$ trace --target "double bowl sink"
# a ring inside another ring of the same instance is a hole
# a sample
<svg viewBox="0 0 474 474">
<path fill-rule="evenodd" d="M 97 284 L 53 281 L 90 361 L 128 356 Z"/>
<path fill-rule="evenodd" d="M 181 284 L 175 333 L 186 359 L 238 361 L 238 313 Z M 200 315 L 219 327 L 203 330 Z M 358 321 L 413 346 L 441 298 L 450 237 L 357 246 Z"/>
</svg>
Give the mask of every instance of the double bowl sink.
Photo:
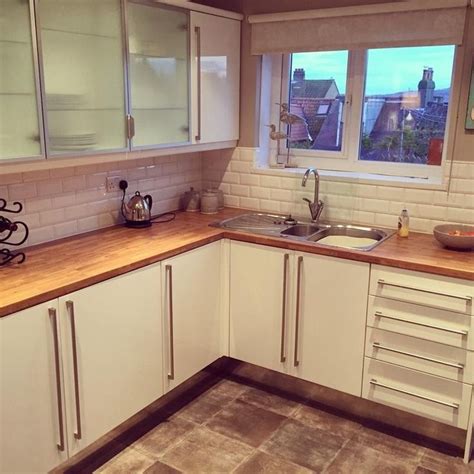
<svg viewBox="0 0 474 474">
<path fill-rule="evenodd" d="M 394 234 L 394 231 L 389 231 L 382 229 L 366 227 L 349 224 L 313 223 L 291 221 L 282 216 L 267 214 L 245 214 L 240 216 L 227 219 L 213 225 L 226 229 L 276 237 L 281 237 L 303 242 L 367 251 L 371 250 Z"/>
</svg>

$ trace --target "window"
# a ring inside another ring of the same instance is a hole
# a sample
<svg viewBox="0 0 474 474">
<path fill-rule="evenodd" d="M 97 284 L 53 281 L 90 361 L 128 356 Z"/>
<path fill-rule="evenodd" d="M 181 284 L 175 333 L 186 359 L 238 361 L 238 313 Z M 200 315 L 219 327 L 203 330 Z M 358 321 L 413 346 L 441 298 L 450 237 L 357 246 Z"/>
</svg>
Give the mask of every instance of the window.
<svg viewBox="0 0 474 474">
<path fill-rule="evenodd" d="M 289 137 L 280 143 L 277 154 L 291 166 L 316 166 L 322 169 L 441 179 L 447 139 L 449 132 L 450 101 L 453 78 L 455 45 L 439 46 L 407 47 L 348 51 L 308 52 L 285 55 L 280 63 L 282 83 L 278 102 L 287 102 L 293 119 L 279 127 Z"/>
</svg>

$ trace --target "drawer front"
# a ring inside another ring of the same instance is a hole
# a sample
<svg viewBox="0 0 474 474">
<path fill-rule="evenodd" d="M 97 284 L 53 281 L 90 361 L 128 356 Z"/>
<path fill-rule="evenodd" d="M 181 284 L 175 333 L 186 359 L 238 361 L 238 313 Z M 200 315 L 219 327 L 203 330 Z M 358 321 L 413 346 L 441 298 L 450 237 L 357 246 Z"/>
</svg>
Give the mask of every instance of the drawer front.
<svg viewBox="0 0 474 474">
<path fill-rule="evenodd" d="M 474 368 L 473 363 L 474 353 L 466 350 L 391 332 L 369 327 L 367 329 L 365 355 L 371 358 L 413 369 L 465 383 L 472 384 L 474 376 Z"/>
<path fill-rule="evenodd" d="M 367 325 L 373 327 L 453 346 L 474 351 L 474 317 L 457 313 L 374 296 L 370 296 L 368 306 Z"/>
<path fill-rule="evenodd" d="M 370 295 L 384 297 L 447 310 L 470 315 L 474 315 L 473 311 L 474 283 L 469 281 L 398 269 L 376 265 L 371 266 Z"/>
<path fill-rule="evenodd" d="M 387 363 L 365 357 L 362 398 L 367 399 L 405 411 L 412 413 L 463 429 L 467 429 L 472 386 Z"/>
</svg>

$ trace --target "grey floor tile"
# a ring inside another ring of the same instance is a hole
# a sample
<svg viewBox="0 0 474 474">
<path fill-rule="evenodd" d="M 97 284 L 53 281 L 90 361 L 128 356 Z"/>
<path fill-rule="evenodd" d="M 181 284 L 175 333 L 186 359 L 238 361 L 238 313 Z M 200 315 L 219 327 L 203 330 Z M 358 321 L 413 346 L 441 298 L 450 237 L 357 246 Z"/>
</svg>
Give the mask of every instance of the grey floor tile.
<svg viewBox="0 0 474 474">
<path fill-rule="evenodd" d="M 283 422 L 286 418 L 278 414 L 244 402 L 238 398 L 232 402 L 207 422 L 206 426 L 210 429 L 224 435 L 238 440 L 256 448 L 263 442 L 268 439 Z"/>
<path fill-rule="evenodd" d="M 270 455 L 261 451 L 257 451 L 248 459 L 241 464 L 233 473 L 238 474 L 311 474 L 312 471 L 301 466 L 295 464 L 280 457 Z"/>
<path fill-rule="evenodd" d="M 235 468 L 247 457 L 252 453 L 253 449 L 239 442 L 203 427 L 198 427 L 186 436 L 185 439 L 173 448 L 166 452 L 161 461 L 183 472 L 190 473 L 226 473 L 230 472 Z"/>
<path fill-rule="evenodd" d="M 127 474 L 131 473 L 138 474 L 143 473 L 158 460 L 152 456 L 145 454 L 130 447 L 127 448 L 98 469 L 94 472 L 109 474 Z"/>
<path fill-rule="evenodd" d="M 291 415 L 299 407 L 298 403 L 267 392 L 265 391 L 254 388 L 250 388 L 239 396 L 239 400 L 245 401 L 245 402 L 285 416 Z"/>
</svg>

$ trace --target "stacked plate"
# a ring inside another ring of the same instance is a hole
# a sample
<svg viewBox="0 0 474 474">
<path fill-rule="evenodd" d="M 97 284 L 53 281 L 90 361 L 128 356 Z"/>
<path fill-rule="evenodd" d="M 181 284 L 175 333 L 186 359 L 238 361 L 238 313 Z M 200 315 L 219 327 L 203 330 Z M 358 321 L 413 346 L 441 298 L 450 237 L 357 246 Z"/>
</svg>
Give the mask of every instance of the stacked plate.
<svg viewBox="0 0 474 474">
<path fill-rule="evenodd" d="M 47 106 L 48 110 L 76 110 L 84 106 L 84 99 L 83 95 L 77 94 L 47 94 L 46 97 Z"/>
<path fill-rule="evenodd" d="M 60 136 L 50 136 L 50 145 L 53 150 L 62 151 L 81 151 L 85 150 L 92 149 L 96 146 L 97 142 L 97 138 L 96 133 L 90 132 L 92 133 L 84 133 L 72 134 Z"/>
</svg>

